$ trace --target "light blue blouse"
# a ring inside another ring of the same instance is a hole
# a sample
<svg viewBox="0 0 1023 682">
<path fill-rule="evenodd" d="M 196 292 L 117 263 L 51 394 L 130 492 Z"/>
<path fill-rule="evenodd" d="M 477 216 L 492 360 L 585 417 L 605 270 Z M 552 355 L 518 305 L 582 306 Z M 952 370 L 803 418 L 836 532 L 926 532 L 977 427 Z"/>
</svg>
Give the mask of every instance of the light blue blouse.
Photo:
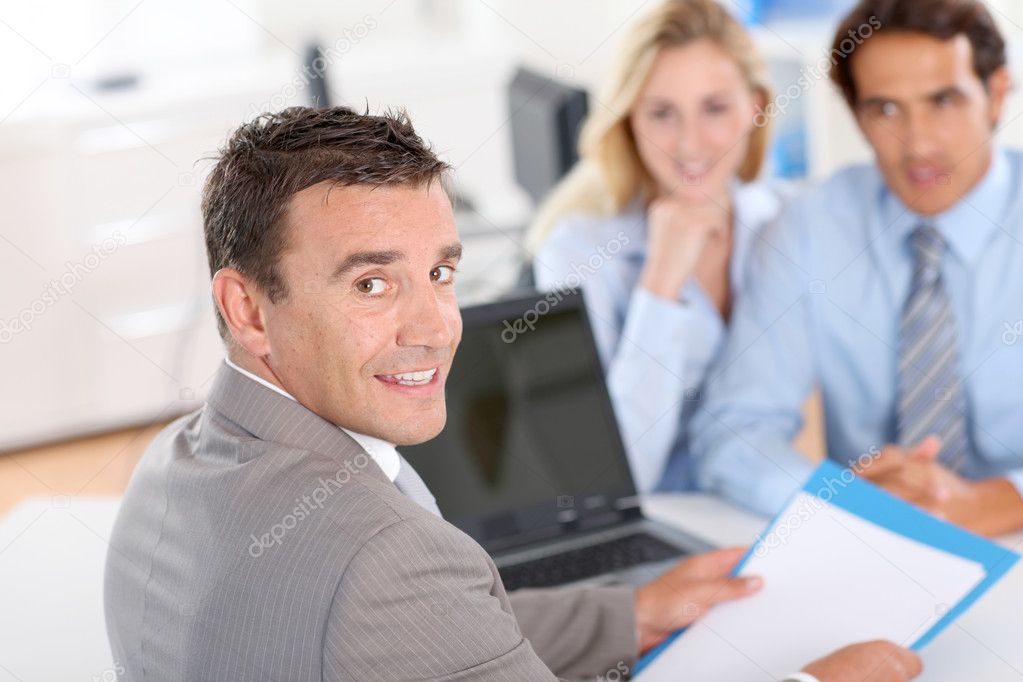
<svg viewBox="0 0 1023 682">
<path fill-rule="evenodd" d="M 688 422 L 702 400 L 703 387 L 718 360 L 727 324 L 695 278 L 690 278 L 680 292 L 679 301 L 663 300 L 637 285 L 647 252 L 647 229 L 645 211 L 636 202 L 628 210 L 614 217 L 572 216 L 560 222 L 535 256 L 534 273 L 538 288 L 549 291 L 580 283 L 636 486 L 640 492 L 691 489 L 694 485 L 694 469 L 689 456 Z M 779 215 L 786 192 L 763 183 L 735 184 L 731 188 L 734 222 L 730 276 L 733 293 L 743 291 L 746 257 L 763 226 Z"/>
</svg>

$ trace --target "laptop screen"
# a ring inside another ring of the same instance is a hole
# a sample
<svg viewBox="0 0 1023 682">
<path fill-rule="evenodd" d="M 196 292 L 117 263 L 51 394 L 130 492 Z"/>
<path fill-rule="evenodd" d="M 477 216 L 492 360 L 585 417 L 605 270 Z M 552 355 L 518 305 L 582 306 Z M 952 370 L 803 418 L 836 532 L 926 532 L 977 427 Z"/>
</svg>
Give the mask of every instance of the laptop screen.
<svg viewBox="0 0 1023 682">
<path fill-rule="evenodd" d="M 491 552 L 602 527 L 639 516 L 638 503 L 581 295 L 572 293 L 539 295 L 463 309 L 464 333 L 446 385 L 447 423 L 441 434 L 425 444 L 400 449 L 433 492 L 446 519 L 457 525 Z"/>
</svg>

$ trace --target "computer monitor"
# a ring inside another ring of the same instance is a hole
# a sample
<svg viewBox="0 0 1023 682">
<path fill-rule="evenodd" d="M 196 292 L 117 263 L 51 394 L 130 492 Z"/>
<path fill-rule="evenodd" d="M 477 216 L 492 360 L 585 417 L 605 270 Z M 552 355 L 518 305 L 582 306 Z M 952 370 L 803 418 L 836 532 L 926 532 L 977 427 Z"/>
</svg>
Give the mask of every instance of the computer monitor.
<svg viewBox="0 0 1023 682">
<path fill-rule="evenodd" d="M 307 91 L 307 102 L 310 107 L 319 108 L 331 106 L 331 99 L 329 90 L 326 70 L 327 62 L 324 57 L 324 53 L 318 43 L 311 43 L 306 46 L 303 56 L 303 67 L 305 75 L 308 80 Z"/>
<path fill-rule="evenodd" d="M 446 385 L 447 422 L 440 436 L 422 445 L 399 448 L 434 494 L 445 517 L 492 552 L 600 528 L 641 516 L 639 504 L 580 293 L 536 294 L 463 310 L 464 333 Z"/>
<path fill-rule="evenodd" d="M 516 180 L 528 193 L 536 204 L 540 203 L 577 161 L 577 144 L 579 131 L 588 109 L 586 92 L 521 67 L 516 73 L 509 87 L 509 105 Z"/>
</svg>

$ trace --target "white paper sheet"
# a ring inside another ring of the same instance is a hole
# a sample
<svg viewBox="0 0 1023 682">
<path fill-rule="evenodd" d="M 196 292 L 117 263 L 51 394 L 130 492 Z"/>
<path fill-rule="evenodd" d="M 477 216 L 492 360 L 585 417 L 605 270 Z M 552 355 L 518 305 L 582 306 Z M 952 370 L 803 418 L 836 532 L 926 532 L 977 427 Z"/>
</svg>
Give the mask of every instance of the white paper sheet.
<svg viewBox="0 0 1023 682">
<path fill-rule="evenodd" d="M 640 682 L 696 680 L 703 682 L 773 682 L 846 644 L 884 638 L 909 647 L 986 576 L 982 565 L 897 534 L 803 492 L 791 501 L 764 542 L 764 550 L 749 557 L 740 574 L 762 576 L 766 584 L 758 595 L 736 602 L 721 604 L 672 643 L 635 678 Z"/>
</svg>

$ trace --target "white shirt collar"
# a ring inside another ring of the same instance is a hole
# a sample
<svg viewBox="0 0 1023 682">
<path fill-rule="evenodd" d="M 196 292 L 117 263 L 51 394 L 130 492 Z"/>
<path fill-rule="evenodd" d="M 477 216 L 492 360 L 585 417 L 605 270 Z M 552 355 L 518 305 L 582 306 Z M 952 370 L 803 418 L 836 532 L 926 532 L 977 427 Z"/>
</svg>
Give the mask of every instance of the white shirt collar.
<svg viewBox="0 0 1023 682">
<path fill-rule="evenodd" d="M 293 396 L 277 385 L 273 384 L 253 373 L 240 367 L 234 363 L 229 358 L 225 358 L 225 363 L 229 366 L 243 375 L 272 390 L 292 400 L 297 402 Z"/>
<path fill-rule="evenodd" d="M 397 476 L 400 468 L 400 457 L 394 445 L 376 437 L 358 433 L 339 426 L 339 428 L 346 433 L 362 447 L 374 460 L 388 478 L 393 482 Z M 298 402 L 292 395 L 276 385 L 236 365 L 229 358 L 225 358 L 225 363 L 236 371 L 258 383 L 294 401 Z"/>
</svg>

